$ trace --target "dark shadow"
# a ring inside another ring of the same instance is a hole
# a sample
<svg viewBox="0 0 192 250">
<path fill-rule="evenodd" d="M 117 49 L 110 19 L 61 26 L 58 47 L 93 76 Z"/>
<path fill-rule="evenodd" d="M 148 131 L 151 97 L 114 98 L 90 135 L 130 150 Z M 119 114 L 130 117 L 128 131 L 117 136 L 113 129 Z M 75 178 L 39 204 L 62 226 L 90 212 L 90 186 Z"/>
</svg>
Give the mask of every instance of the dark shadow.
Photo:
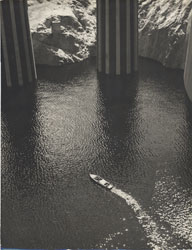
<svg viewBox="0 0 192 250">
<path fill-rule="evenodd" d="M 67 84 L 67 82 L 72 81 L 74 77 L 75 78 L 81 77 L 83 75 L 88 75 L 90 74 L 90 70 L 93 71 L 95 71 L 95 64 L 96 58 L 91 58 L 91 59 L 83 61 L 84 62 L 75 63 L 71 64 L 67 64 L 59 67 L 57 66 L 38 65 L 37 67 L 38 79 L 41 80 L 47 80 L 50 82 L 54 82 L 54 84 L 61 83 Z M 90 68 L 89 69 L 89 70 L 86 69 Z"/>
<path fill-rule="evenodd" d="M 38 170 L 38 159 L 36 150 L 39 134 L 39 126 L 37 118 L 37 106 L 36 89 L 23 88 L 17 93 L 13 92 L 9 94 L 2 104 L 2 174 L 2 207 L 1 211 L 2 215 L 2 247 L 15 247 L 19 248 L 26 245 L 28 239 L 22 236 L 25 229 L 25 225 L 31 226 L 31 232 L 33 232 L 34 237 L 39 237 L 37 236 L 33 227 L 33 214 L 31 209 L 27 213 L 26 206 L 27 200 L 33 200 L 42 187 L 43 183 L 39 182 L 40 179 L 37 173 L 38 172 L 42 173 Z M 22 244 L 20 240 L 20 239 L 22 239 Z"/>
<path fill-rule="evenodd" d="M 4 129 L 2 135 L 2 160 L 5 158 L 10 159 L 10 161 L 4 163 L 7 164 L 3 166 L 3 170 L 8 171 L 10 176 L 13 180 L 12 184 L 15 183 L 17 189 L 27 188 L 27 183 L 31 177 L 33 180 L 33 174 L 36 168 L 37 162 L 36 164 L 35 150 L 38 137 L 38 123 L 36 115 L 37 113 L 37 105 L 36 90 L 29 88 L 24 88 L 16 92 L 9 92 L 9 93 L 6 99 L 2 104 L 2 125 Z M 4 177 L 7 178 L 3 174 L 2 179 L 3 184 L 4 182 Z"/>
<path fill-rule="evenodd" d="M 98 116 L 100 116 L 100 121 L 105 139 L 106 152 L 104 154 L 103 158 L 106 158 L 106 154 L 108 156 L 107 163 L 104 168 L 99 168 L 106 172 L 100 172 L 101 176 L 106 176 L 120 187 L 122 185 L 125 189 L 125 184 L 129 183 L 130 185 L 135 184 L 140 181 L 145 171 L 143 167 L 145 163 L 141 165 L 139 141 L 142 140 L 142 135 L 140 129 L 140 119 L 138 116 L 138 105 L 137 101 L 138 87 L 138 81 L 139 77 L 136 73 L 134 76 L 124 77 L 109 77 L 99 76 L 98 79 Z M 103 157 L 100 154 L 99 158 Z"/>
<path fill-rule="evenodd" d="M 138 86 L 138 82 L 139 76 L 135 73 L 134 75 L 120 76 L 107 76 L 100 74 L 98 74 L 98 82 L 101 96 L 105 102 L 107 103 L 105 104 L 110 106 L 111 103 L 115 103 L 119 101 L 121 102 L 123 101 L 131 104 L 134 100 L 136 96 Z"/>
</svg>

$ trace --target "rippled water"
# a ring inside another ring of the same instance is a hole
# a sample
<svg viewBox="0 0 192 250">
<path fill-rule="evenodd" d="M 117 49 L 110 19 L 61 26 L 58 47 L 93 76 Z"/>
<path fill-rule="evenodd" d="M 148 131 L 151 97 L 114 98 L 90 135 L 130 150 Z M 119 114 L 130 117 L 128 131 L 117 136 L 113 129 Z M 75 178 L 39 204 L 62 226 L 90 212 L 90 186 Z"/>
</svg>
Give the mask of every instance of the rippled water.
<svg viewBox="0 0 192 250">
<path fill-rule="evenodd" d="M 37 88 L 32 94 L 25 90 L 15 96 L 11 96 L 3 103 L 2 120 L 2 246 L 8 248 L 124 248 L 141 249 L 188 248 L 192 247 L 192 108 L 185 95 L 181 71 L 167 70 L 160 65 L 151 61 L 140 59 L 140 75 L 130 79 L 97 79 L 94 62 L 86 62 L 80 65 L 74 65 L 62 68 L 51 68 L 43 67 L 39 68 L 39 79 Z M 96 173 L 113 183 L 117 188 L 117 196 L 113 193 L 104 190 L 90 181 L 88 173 Z"/>
</svg>

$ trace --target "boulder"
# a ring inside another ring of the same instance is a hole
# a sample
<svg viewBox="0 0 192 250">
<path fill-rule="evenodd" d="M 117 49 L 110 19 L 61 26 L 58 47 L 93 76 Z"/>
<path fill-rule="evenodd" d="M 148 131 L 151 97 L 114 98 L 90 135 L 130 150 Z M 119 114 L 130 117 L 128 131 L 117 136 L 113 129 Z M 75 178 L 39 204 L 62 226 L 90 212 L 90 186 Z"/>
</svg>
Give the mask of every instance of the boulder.
<svg viewBox="0 0 192 250">
<path fill-rule="evenodd" d="M 79 62 L 88 58 L 94 53 L 96 40 L 95 38 L 96 26 L 96 20 L 95 15 L 92 14 L 89 1 L 75 1 L 59 0 L 59 2 L 42 0 L 37 2 L 30 2 L 29 11 L 29 15 L 34 49 L 35 59 L 37 64 L 56 65 L 54 66 L 70 63 Z"/>
</svg>

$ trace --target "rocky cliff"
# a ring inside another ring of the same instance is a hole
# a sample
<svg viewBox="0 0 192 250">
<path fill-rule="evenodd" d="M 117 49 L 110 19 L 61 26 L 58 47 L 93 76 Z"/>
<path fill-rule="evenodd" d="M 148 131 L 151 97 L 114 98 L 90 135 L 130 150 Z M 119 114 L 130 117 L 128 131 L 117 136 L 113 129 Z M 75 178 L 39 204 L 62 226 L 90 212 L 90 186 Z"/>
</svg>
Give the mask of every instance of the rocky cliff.
<svg viewBox="0 0 192 250">
<path fill-rule="evenodd" d="M 148 57 L 156 60 L 162 63 L 163 65 L 174 68 L 184 68 L 186 48 L 186 31 L 188 23 L 189 16 L 192 9 L 192 0 L 139 0 L 139 36 L 140 42 L 139 51 L 140 55 L 144 57 Z"/>
<path fill-rule="evenodd" d="M 28 0 L 29 4 L 29 14 L 35 53 L 36 61 L 39 64 L 59 65 L 66 63 L 79 62 L 95 54 L 96 42 L 96 19 L 95 15 L 96 11 L 96 0 Z M 151 58 L 160 62 L 167 67 L 178 68 L 184 69 L 184 65 L 186 48 L 186 31 L 190 12 L 192 9 L 192 0 L 139 0 L 139 52 L 141 56 Z"/>
<path fill-rule="evenodd" d="M 36 62 L 38 64 L 57 65 L 61 65 L 65 63 L 72 63 L 84 60 L 94 54 L 96 45 L 96 41 L 95 37 L 96 31 L 96 20 L 95 16 L 96 6 L 95 1 L 90 4 L 89 0 L 28 0 L 29 10 L 29 16 Z"/>
</svg>

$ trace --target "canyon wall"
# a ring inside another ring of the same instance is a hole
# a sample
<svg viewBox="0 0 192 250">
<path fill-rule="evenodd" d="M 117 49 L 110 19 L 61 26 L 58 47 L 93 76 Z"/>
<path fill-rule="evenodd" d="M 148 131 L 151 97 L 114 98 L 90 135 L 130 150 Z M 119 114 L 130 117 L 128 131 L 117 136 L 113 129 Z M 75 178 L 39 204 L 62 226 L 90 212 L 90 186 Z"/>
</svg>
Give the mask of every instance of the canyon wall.
<svg viewBox="0 0 192 250">
<path fill-rule="evenodd" d="M 160 62 L 167 67 L 184 69 L 185 61 L 186 45 L 186 33 L 190 12 L 192 9 L 192 0 L 139 0 L 139 37 L 140 41 L 139 52 L 141 56 L 150 58 L 156 60 Z"/>
<path fill-rule="evenodd" d="M 29 6 L 29 12 L 36 62 L 37 64 L 60 65 L 67 63 L 72 63 L 81 61 L 95 55 L 96 47 L 96 0 L 28 0 Z M 167 67 L 184 69 L 187 44 L 186 41 L 186 33 L 188 22 L 190 12 L 192 8 L 192 0 L 139 0 L 139 54 L 144 57 L 150 58 L 160 62 Z"/>
</svg>

